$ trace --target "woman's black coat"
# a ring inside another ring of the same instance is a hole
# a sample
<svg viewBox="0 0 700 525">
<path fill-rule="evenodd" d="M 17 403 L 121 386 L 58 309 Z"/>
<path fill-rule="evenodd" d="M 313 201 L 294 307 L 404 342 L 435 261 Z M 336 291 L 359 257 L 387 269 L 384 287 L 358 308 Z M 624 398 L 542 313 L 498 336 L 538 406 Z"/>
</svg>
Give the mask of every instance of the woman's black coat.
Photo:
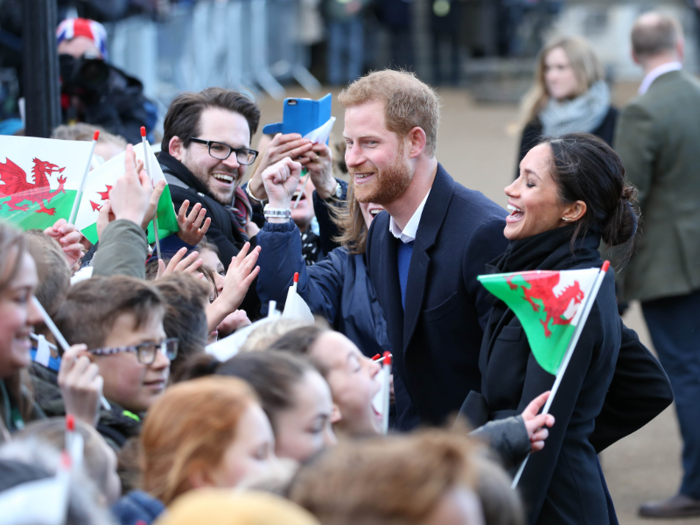
<svg viewBox="0 0 700 525">
<path fill-rule="evenodd" d="M 597 525 L 609 523 L 607 505 L 595 450 L 589 440 L 615 370 L 621 339 L 621 325 L 616 306 L 613 271 L 609 271 L 604 280 L 550 411 L 556 419 L 543 450 L 531 456 L 519 484 L 531 524 L 586 524 Z M 552 387 L 555 377 L 542 369 L 535 360 L 519 320 L 507 306 L 494 298 L 494 306 L 485 330 L 480 357 L 482 380 L 482 394 L 472 392 L 463 407 L 474 426 L 483 425 L 486 421 L 520 414 L 531 400 Z M 600 236 L 590 232 L 587 237 L 577 240 L 573 255 L 569 249 L 573 227 L 564 227 L 519 241 L 512 242 L 502 257 L 488 271 L 495 273 L 531 270 L 564 270 L 600 267 L 602 263 L 598 250 Z"/>
</svg>

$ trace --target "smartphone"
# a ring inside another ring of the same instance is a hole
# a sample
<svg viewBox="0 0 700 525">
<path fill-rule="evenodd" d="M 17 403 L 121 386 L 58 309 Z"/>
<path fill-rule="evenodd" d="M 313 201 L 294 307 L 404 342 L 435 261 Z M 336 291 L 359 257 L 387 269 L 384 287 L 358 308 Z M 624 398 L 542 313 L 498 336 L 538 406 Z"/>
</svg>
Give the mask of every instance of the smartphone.
<svg viewBox="0 0 700 525">
<path fill-rule="evenodd" d="M 331 117 L 331 110 L 332 96 L 330 93 L 318 100 L 302 98 L 288 98 L 284 100 L 283 117 L 283 122 L 266 125 L 263 129 L 263 133 L 273 135 L 277 133 L 298 133 L 303 136 L 325 124 Z"/>
</svg>

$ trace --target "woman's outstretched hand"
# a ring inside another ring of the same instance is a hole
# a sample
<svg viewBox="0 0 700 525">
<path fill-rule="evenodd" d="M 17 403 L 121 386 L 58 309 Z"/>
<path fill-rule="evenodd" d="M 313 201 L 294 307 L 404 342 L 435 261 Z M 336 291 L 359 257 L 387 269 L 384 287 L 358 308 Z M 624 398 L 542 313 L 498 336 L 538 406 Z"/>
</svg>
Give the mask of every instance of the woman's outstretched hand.
<svg viewBox="0 0 700 525">
<path fill-rule="evenodd" d="M 547 427 L 552 427 L 555 422 L 555 418 L 550 414 L 537 414 L 544 405 L 549 397 L 551 391 L 547 391 L 540 395 L 530 402 L 523 412 L 522 415 L 524 422 L 531 444 L 531 451 L 536 452 L 543 449 L 548 435 L 548 431 Z"/>
</svg>

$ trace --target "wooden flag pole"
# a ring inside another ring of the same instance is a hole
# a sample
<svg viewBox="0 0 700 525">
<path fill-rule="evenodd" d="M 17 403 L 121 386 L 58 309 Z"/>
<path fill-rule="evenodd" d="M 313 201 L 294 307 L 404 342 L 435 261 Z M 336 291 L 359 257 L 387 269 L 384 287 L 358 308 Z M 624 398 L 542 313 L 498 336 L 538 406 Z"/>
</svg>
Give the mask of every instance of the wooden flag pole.
<svg viewBox="0 0 700 525">
<path fill-rule="evenodd" d="M 546 415 L 549 411 L 567 368 L 586 322 L 606 274 L 610 265 L 610 261 L 605 261 L 584 304 L 579 323 L 577 325 L 571 340 L 557 372 L 554 384 L 548 399 L 541 413 Z M 512 482 L 512 488 L 515 489 L 521 477 L 530 455 L 529 454 L 521 464 Z"/>
<path fill-rule="evenodd" d="M 85 182 L 91 166 L 93 155 L 99 136 L 99 132 L 97 129 L 94 133 L 90 153 L 86 167 L 80 183 L 79 189 L 70 214 L 68 222 L 70 224 L 75 224 L 75 222 L 80 202 L 82 198 Z"/>
<path fill-rule="evenodd" d="M 146 130 L 143 125 L 141 128 L 141 133 L 144 155 L 144 160 L 146 171 L 152 183 L 152 187 L 154 188 L 152 176 L 151 177 L 149 147 L 146 137 Z M 159 239 L 158 229 L 157 208 L 152 222 L 152 226 L 154 231 L 154 237 L 158 261 L 162 259 Z"/>
<path fill-rule="evenodd" d="M 35 306 L 41 314 L 44 322 L 54 336 L 54 337 L 65 353 L 70 350 L 70 346 L 67 341 L 57 327 L 37 298 L 33 295 L 32 299 Z M 111 406 L 103 395 L 100 400 L 102 405 L 105 410 L 111 410 Z"/>
</svg>

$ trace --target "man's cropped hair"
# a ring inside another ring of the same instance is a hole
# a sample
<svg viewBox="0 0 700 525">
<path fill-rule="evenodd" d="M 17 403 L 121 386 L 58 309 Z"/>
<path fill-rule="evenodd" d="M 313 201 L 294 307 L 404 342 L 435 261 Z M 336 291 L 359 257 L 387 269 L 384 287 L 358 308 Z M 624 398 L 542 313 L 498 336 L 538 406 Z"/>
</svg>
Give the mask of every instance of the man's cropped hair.
<svg viewBox="0 0 700 525">
<path fill-rule="evenodd" d="M 371 73 L 353 82 L 340 94 L 338 100 L 345 109 L 367 103 L 379 101 L 384 102 L 386 123 L 387 129 L 404 138 L 412 128 L 417 127 L 422 128 L 426 134 L 426 151 L 430 156 L 434 156 L 437 148 L 437 138 L 440 116 L 440 101 L 438 96 L 432 88 L 417 78 L 416 74 L 408 71 L 384 70 Z"/>
<path fill-rule="evenodd" d="M 132 314 L 135 321 L 134 330 L 138 330 L 156 315 L 162 317 L 164 312 L 164 301 L 159 291 L 151 284 L 145 281 L 125 276 L 113 276 L 111 277 L 95 277 L 76 283 L 69 291 L 66 300 L 55 318 L 56 325 L 70 344 L 86 344 L 89 349 L 102 347 L 118 316 L 122 314 Z"/>
<path fill-rule="evenodd" d="M 260 119 L 260 110 L 257 104 L 250 98 L 241 92 L 215 87 L 210 87 L 198 93 L 186 92 L 179 95 L 173 100 L 169 108 L 164 121 L 164 134 L 161 145 L 162 151 L 168 152 L 170 140 L 176 136 L 180 138 L 185 148 L 189 146 L 193 137 L 197 137 L 201 133 L 200 124 L 200 116 L 205 109 L 214 108 L 222 109 L 240 114 L 245 118 L 248 123 L 251 139 L 257 130 Z"/>
<path fill-rule="evenodd" d="M 639 58 L 651 57 L 660 54 L 664 52 L 673 51 L 678 41 L 682 36 L 682 29 L 678 21 L 673 17 L 663 14 L 655 12 L 650 12 L 640 16 L 633 26 L 631 38 L 633 51 L 635 55 Z"/>
</svg>

